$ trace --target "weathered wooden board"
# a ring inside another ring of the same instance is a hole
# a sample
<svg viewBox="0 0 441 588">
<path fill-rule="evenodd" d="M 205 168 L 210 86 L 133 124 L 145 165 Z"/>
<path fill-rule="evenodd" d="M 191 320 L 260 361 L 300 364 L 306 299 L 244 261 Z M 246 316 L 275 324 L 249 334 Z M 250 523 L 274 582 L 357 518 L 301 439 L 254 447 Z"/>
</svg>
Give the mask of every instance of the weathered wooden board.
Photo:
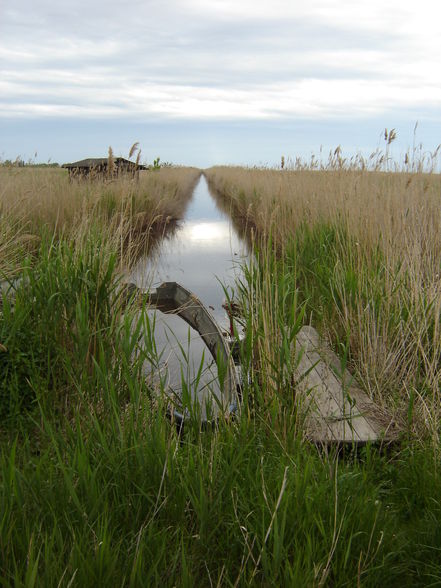
<svg viewBox="0 0 441 588">
<path fill-rule="evenodd" d="M 303 424 L 306 437 L 314 442 L 363 444 L 367 442 L 390 441 L 396 436 L 392 422 L 368 396 L 368 395 L 355 385 L 353 378 L 346 369 L 342 375 L 338 357 L 321 341 L 317 332 L 313 327 L 305 326 L 299 332 L 296 339 L 296 352 L 298 356 L 298 363 L 295 375 L 296 385 L 296 396 L 304 419 Z"/>
</svg>

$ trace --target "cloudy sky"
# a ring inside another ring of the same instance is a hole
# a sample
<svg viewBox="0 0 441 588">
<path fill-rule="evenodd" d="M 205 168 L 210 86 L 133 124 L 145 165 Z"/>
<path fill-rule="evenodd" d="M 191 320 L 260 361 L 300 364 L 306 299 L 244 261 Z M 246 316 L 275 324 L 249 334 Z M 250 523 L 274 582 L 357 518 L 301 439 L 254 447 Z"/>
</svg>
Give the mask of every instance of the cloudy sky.
<svg viewBox="0 0 441 588">
<path fill-rule="evenodd" d="M 89 156 L 104 156 L 110 144 L 117 155 L 126 155 L 132 143 L 139 140 L 146 160 L 159 156 L 163 160 L 206 167 L 215 163 L 276 164 L 282 156 L 304 156 L 341 145 L 346 153 L 369 153 L 380 145 L 383 128 L 397 128 L 399 141 L 393 146 L 397 158 L 412 144 L 414 125 L 418 121 L 418 139 L 429 151 L 441 142 L 441 6 L 437 0 L 234 0 L 109 0 L 0 0 L 0 158 L 35 158 L 39 161 L 70 161 Z"/>
</svg>

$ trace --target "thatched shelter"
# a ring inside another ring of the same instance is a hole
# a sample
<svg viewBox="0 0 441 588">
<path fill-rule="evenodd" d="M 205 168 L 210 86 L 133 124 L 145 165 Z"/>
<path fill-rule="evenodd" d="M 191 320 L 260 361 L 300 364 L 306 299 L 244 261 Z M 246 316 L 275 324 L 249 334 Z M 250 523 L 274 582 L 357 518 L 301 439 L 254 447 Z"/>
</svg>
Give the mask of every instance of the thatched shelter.
<svg viewBox="0 0 441 588">
<path fill-rule="evenodd" d="M 68 169 L 70 178 L 89 178 L 112 179 L 126 175 L 137 178 L 139 171 L 148 169 L 147 167 L 136 163 L 121 157 L 118 157 L 111 160 L 108 158 L 89 158 L 72 163 L 64 164 L 62 168 Z"/>
</svg>

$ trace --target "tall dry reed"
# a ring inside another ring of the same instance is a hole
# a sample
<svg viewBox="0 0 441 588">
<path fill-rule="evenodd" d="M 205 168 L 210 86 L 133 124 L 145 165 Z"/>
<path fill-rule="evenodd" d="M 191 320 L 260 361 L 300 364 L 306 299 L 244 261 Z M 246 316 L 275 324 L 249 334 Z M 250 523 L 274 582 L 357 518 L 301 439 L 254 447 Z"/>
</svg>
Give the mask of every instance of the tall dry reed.
<svg viewBox="0 0 441 588">
<path fill-rule="evenodd" d="M 366 166 L 334 162 L 326 169 L 304 168 L 278 170 L 217 167 L 206 171 L 208 181 L 238 222 L 254 228 L 265 243 L 269 242 L 279 258 L 292 260 L 290 271 L 297 272 L 298 285 L 310 301 L 317 298 L 315 305 L 309 305 L 309 320 L 319 321 L 322 331 L 336 346 L 347 340 L 353 370 L 366 390 L 379 401 L 390 406 L 407 407 L 412 426 L 438 433 L 438 420 L 441 413 L 441 207 L 441 176 L 436 173 L 402 171 L 394 172 L 371 170 Z M 328 293 L 319 299 L 316 293 L 322 290 Z M 332 239 L 323 238 L 327 231 L 332 233 Z M 305 241 L 314 250 L 306 252 Z M 320 264 L 330 265 L 325 272 Z M 316 237 L 306 238 L 308 231 Z"/>
<path fill-rule="evenodd" d="M 121 265 L 129 266 L 140 252 L 148 249 L 154 235 L 169 223 L 182 217 L 200 172 L 193 168 L 165 168 L 158 170 L 140 172 L 139 181 L 123 177 L 111 181 L 93 180 L 70 181 L 66 171 L 58 169 L 10 168 L 0 167 L 0 211 L 2 260 L 0 264 L 0 271 L 10 271 L 11 260 L 20 256 L 20 251 L 24 243 L 28 246 L 37 243 L 42 233 L 50 233 L 56 240 L 61 236 L 70 239 L 81 239 L 91 231 L 98 231 L 120 256 Z"/>
</svg>

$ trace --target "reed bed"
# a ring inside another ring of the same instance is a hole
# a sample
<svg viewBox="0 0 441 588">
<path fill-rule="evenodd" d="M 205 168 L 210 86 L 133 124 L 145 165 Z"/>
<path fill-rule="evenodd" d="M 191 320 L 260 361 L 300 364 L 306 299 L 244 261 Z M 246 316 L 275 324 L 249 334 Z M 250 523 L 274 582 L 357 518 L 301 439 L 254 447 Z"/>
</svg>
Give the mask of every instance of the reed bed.
<svg viewBox="0 0 441 588">
<path fill-rule="evenodd" d="M 22 259 L 24 251 L 36 248 L 43 234 L 50 234 L 54 240 L 69 239 L 79 243 L 91 232 L 98 232 L 111 249 L 118 253 L 121 267 L 130 267 L 142 251 L 146 252 L 160 232 L 182 217 L 200 172 L 193 168 L 163 168 L 159 170 L 140 172 L 139 181 L 124 176 L 111 181 L 95 180 L 70 180 L 66 171 L 58 169 L 20 168 L 10 168 L 3 166 L 0 170 L 0 208 L 1 238 L 0 247 L 3 253 L 0 263 L 0 272 L 11 271 L 12 258 Z"/>
<path fill-rule="evenodd" d="M 384 455 L 371 446 L 340 456 L 337 451 L 308 445 L 301 440 L 292 384 L 292 340 L 303 321 L 320 322 L 324 331 L 346 344 L 340 333 L 365 294 L 381 325 L 386 258 L 379 246 L 374 252 L 348 232 L 348 222 L 297 220 L 279 243 L 272 221 L 259 226 L 259 208 L 253 226 L 257 260 L 246 267 L 239 288 L 245 312 L 246 338 L 241 350 L 244 373 L 242 406 L 235 418 L 202 431 L 197 414 L 190 414 L 182 436 L 165 416 L 165 397 L 153 394 L 146 377 L 145 364 L 159 366 L 150 313 L 121 296 L 121 266 L 130 261 L 124 234 L 117 231 L 123 218 L 135 232 L 136 213 L 148 214 L 150 227 L 159 214 L 175 215 L 197 177 L 197 171 L 166 170 L 150 175 L 148 198 L 130 184 L 69 185 L 57 170 L 42 176 L 17 176 L 17 183 L 1 182 L 1 263 L 24 278 L 14 284 L 14 297 L 2 296 L 0 308 L 0 586 L 50 587 L 125 586 L 427 586 L 441 583 L 439 555 L 441 516 L 439 454 L 435 445 L 404 435 L 401 445 Z M 238 228 L 247 234 L 248 203 L 243 217 L 235 216 Z M 365 276 L 359 283 L 350 272 L 356 260 Z M 236 210 L 225 189 L 222 201 L 229 211 Z M 60 186 L 60 203 L 46 187 Z M 268 207 L 269 219 L 276 218 L 278 206 Z M 35 194 L 17 186 L 25 178 L 30 191 L 39 188 Z M 413 433 L 414 413 L 409 409 L 409 433 Z M 151 208 L 150 192 L 157 193 L 156 208 Z M 225 184 L 220 170 L 217 177 L 221 189 Z M 159 196 L 169 194 L 170 208 Z M 243 169 L 235 182 L 248 175 Z"/>
<path fill-rule="evenodd" d="M 218 167 L 205 172 L 210 185 L 236 222 L 253 234 L 260 251 L 261 266 L 266 268 L 266 280 L 276 282 L 273 257 L 278 260 L 281 274 L 291 281 L 305 312 L 304 320 L 318 326 L 349 365 L 365 390 L 381 404 L 395 411 L 401 426 L 410 424 L 414 432 L 423 435 L 429 433 L 438 440 L 441 411 L 441 346 L 439 334 L 441 327 L 441 215 L 440 210 L 441 176 L 437 173 L 401 171 L 391 172 L 367 169 L 367 165 L 336 165 L 334 160 L 328 167 L 314 168 L 297 165 L 297 169 L 253 169 Z M 262 340 L 267 348 L 260 358 L 259 365 L 277 365 L 273 352 L 280 347 L 281 331 L 279 326 Z M 263 295 L 256 308 L 275 304 Z M 269 292 L 275 287 L 269 283 L 261 290 Z M 268 312 L 266 323 L 274 315 Z"/>
<path fill-rule="evenodd" d="M 98 346 L 97 331 L 104 330 L 109 361 L 116 361 L 113 347 L 108 348 L 123 314 L 123 300 L 119 296 L 121 278 L 141 254 L 147 254 L 161 236 L 172 228 L 183 215 L 200 172 L 190 168 L 163 169 L 143 173 L 138 181 L 124 177 L 113 181 L 93 180 L 70 181 L 65 171 L 57 169 L 0 168 L 0 413 L 3 423 L 14 422 L 38 404 L 47 402 L 57 410 L 76 395 L 76 386 L 66 374 L 72 369 L 94 373 Z M 101 317 L 107 317 L 101 325 Z"/>
</svg>

